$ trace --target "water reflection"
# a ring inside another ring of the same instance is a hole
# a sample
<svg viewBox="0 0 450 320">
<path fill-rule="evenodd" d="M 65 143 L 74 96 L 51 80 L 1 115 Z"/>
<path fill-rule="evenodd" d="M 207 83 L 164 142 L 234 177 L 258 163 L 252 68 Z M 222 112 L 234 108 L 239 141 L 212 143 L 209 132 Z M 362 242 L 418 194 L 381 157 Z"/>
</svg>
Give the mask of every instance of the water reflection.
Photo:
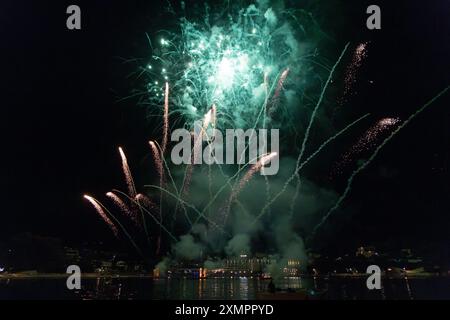
<svg viewBox="0 0 450 320">
<path fill-rule="evenodd" d="M 411 288 L 409 282 L 408 277 L 405 277 L 405 282 L 408 294 L 409 300 L 413 300 L 414 298 L 413 299 Z"/>
<path fill-rule="evenodd" d="M 248 300 L 249 299 L 248 296 L 248 278 L 244 277 L 240 277 L 240 299 L 244 300 Z"/>
<path fill-rule="evenodd" d="M 68 291 L 64 279 L 8 279 L 0 280 L 0 299 L 116 299 L 120 300 L 149 299 L 213 299 L 250 300 L 258 298 L 258 294 L 267 292 L 269 281 L 253 277 L 230 277 L 198 279 L 179 278 L 165 279 L 139 278 L 100 277 L 98 278 L 82 279 L 82 290 Z M 310 297 L 316 297 L 327 299 L 389 300 L 394 299 L 410 300 L 415 299 L 450 299 L 450 277 L 389 279 L 382 280 L 382 290 L 367 290 L 365 278 L 345 278 L 293 277 L 284 279 L 278 287 L 285 290 L 289 289 L 293 291 L 306 290 Z"/>
</svg>

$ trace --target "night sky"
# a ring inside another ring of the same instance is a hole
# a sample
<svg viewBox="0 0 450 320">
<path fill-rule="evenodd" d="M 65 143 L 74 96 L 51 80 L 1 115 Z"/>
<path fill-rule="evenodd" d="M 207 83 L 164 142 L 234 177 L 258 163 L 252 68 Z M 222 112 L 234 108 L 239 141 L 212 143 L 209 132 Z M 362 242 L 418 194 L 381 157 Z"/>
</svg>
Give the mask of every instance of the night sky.
<svg viewBox="0 0 450 320">
<path fill-rule="evenodd" d="M 140 80 L 127 77 L 136 65 L 123 64 L 122 59 L 142 58 L 149 54 L 145 32 L 151 33 L 162 27 L 170 27 L 174 24 L 163 9 L 167 1 L 46 1 L 2 0 L 0 6 L 1 65 L 2 153 L 0 240 L 6 240 L 15 234 L 28 231 L 36 234 L 57 237 L 76 243 L 86 240 L 101 240 L 114 243 L 113 235 L 81 197 L 86 192 L 101 195 L 112 187 L 123 185 L 117 146 L 124 146 L 132 163 L 132 170 L 142 173 L 148 156 L 147 141 L 154 136 L 154 124 L 145 119 L 146 112 L 131 99 L 120 101 Z M 356 179 L 352 193 L 345 203 L 346 213 L 334 216 L 330 221 L 334 228 L 325 228 L 327 234 L 320 237 L 326 243 L 349 249 L 362 244 L 423 247 L 431 243 L 450 244 L 450 124 L 449 93 L 417 118 L 388 145 L 366 171 Z M 406 118 L 450 83 L 450 3 L 445 0 L 427 1 L 339 1 L 343 16 L 333 17 L 337 12 L 328 12 L 320 19 L 325 29 L 332 31 L 335 22 L 345 32 L 335 35 L 336 57 L 346 42 L 371 41 L 369 55 L 358 78 L 357 92 L 344 109 L 349 115 L 371 112 L 374 116 Z M 382 7 L 382 31 L 365 30 L 365 8 L 372 3 Z M 66 30 L 66 6 L 77 3 L 82 9 L 82 31 Z M 145 184 L 150 178 L 150 174 L 136 176 L 137 185 Z M 337 191 L 342 192 L 345 180 L 335 182 Z"/>
</svg>

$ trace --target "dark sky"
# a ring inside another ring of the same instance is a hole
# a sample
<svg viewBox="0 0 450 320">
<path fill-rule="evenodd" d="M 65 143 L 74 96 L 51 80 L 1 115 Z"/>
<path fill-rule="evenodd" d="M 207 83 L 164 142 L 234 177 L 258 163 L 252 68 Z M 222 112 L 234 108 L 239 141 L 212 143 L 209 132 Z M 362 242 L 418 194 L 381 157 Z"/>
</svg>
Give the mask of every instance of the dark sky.
<svg viewBox="0 0 450 320">
<path fill-rule="evenodd" d="M 127 78 L 132 67 L 122 64 L 121 58 L 143 57 L 147 54 L 145 32 L 153 32 L 162 25 L 170 24 L 164 11 L 166 1 L 45 1 L 2 0 L 0 6 L 1 66 L 2 153 L 0 241 L 17 233 L 26 231 L 78 241 L 85 239 L 112 239 L 110 232 L 80 197 L 86 192 L 101 195 L 112 187 L 121 185 L 120 164 L 116 149 L 119 144 L 125 146 L 130 159 L 142 159 L 148 152 L 146 143 L 153 133 L 153 128 L 145 119 L 145 112 L 132 101 L 117 102 L 117 98 L 125 96 L 135 80 Z M 334 218 L 341 227 L 330 236 L 341 240 L 332 242 L 352 246 L 356 243 L 388 241 L 423 244 L 433 241 L 445 243 L 450 239 L 450 168 L 450 123 L 449 98 L 448 94 L 419 117 L 387 146 L 379 157 L 355 182 L 354 191 L 346 202 L 353 214 Z M 342 34 L 336 34 L 336 48 L 342 48 L 346 41 L 371 40 L 369 57 L 361 75 L 362 81 L 374 80 L 373 86 L 362 86 L 348 108 L 381 116 L 397 116 L 403 119 L 449 84 L 450 66 L 450 4 L 447 0 L 419 1 L 356 1 L 340 1 L 346 17 Z M 382 31 L 369 31 L 365 29 L 365 8 L 373 2 L 382 6 Z M 77 3 L 82 8 L 82 31 L 68 31 L 65 26 L 66 6 Z M 334 22 L 331 16 L 324 24 L 331 28 Z M 134 160 L 134 169 L 138 170 L 142 162 Z"/>
</svg>

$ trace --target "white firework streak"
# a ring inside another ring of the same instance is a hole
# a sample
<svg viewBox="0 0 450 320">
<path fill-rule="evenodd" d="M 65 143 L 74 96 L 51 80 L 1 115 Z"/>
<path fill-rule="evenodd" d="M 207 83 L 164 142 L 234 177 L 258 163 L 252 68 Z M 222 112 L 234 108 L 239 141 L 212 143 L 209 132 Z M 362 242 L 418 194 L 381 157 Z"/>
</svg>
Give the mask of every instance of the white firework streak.
<svg viewBox="0 0 450 320">
<path fill-rule="evenodd" d="M 106 223 L 111 229 L 116 237 L 118 236 L 118 230 L 117 228 L 107 215 L 100 204 L 99 203 L 96 199 L 88 195 L 84 195 L 84 198 L 89 201 L 96 210 L 100 216 Z"/>
</svg>

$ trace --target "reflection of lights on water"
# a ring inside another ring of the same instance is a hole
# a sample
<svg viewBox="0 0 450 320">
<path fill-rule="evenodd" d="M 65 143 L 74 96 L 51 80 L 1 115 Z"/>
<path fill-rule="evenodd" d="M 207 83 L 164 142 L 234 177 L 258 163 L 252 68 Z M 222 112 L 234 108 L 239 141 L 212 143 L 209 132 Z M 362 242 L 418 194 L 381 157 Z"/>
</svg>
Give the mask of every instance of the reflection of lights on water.
<svg viewBox="0 0 450 320">
<path fill-rule="evenodd" d="M 414 299 L 412 293 L 408 278 L 408 277 L 405 276 L 404 278 L 406 283 L 406 286 L 408 294 L 409 299 L 412 300 Z"/>
<path fill-rule="evenodd" d="M 240 291 L 239 289 L 240 297 L 238 298 L 246 300 L 248 299 L 248 295 L 249 291 L 248 281 L 247 277 L 240 277 L 240 281 L 239 279 L 240 285 Z"/>
</svg>

